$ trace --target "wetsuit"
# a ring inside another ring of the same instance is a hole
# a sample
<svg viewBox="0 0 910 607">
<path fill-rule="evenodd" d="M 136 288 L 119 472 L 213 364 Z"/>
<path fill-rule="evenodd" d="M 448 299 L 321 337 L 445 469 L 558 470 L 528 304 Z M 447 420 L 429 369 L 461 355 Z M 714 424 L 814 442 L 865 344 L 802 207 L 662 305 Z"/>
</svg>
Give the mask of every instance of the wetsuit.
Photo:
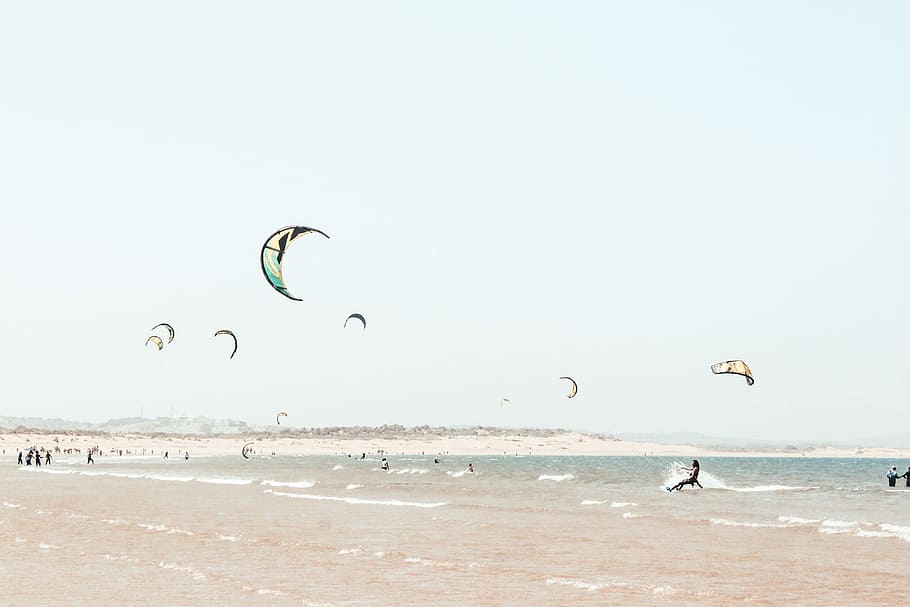
<svg viewBox="0 0 910 607">
<path fill-rule="evenodd" d="M 896 471 L 889 471 L 888 475 L 887 475 L 889 487 L 895 487 L 896 485 L 896 481 L 898 477 Z"/>
</svg>

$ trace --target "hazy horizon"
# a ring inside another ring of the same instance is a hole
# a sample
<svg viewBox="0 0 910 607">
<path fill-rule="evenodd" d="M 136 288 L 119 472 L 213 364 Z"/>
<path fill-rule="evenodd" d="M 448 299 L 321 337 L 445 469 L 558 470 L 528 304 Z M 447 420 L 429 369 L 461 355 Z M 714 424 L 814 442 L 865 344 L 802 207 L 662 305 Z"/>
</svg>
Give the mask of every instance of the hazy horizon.
<svg viewBox="0 0 910 607">
<path fill-rule="evenodd" d="M 500 425 L 573 428 L 602 433 L 679 431 L 732 436 L 774 436 L 776 440 L 887 435 L 908 400 L 907 242 L 908 78 L 907 6 L 806 5 L 469 3 L 453 6 L 414 3 L 318 5 L 212 2 L 148 7 L 109 2 L 10 4 L 0 7 L 0 145 L 4 314 L 0 316 L 0 415 L 107 419 L 178 414 L 237 419 L 263 426 L 285 409 L 296 425 Z M 285 255 L 284 276 L 298 303 L 277 294 L 261 275 L 259 249 L 273 231 L 287 225 L 316 226 L 332 238 L 300 238 Z M 710 364 L 727 359 L 745 359 L 757 382 L 710 374 Z M 177 337 L 160 352 L 143 347 L 152 325 L 172 323 Z M 240 340 L 236 357 L 213 332 L 231 328 Z M 367 317 L 367 330 L 341 323 L 354 311 Z M 578 397 L 568 401 L 565 374 L 579 381 Z"/>
</svg>

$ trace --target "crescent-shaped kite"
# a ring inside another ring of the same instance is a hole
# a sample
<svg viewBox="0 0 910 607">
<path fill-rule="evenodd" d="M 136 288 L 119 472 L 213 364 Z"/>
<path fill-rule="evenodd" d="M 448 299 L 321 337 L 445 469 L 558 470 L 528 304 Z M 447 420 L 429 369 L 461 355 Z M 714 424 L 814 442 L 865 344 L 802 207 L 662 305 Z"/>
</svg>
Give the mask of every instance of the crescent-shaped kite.
<svg viewBox="0 0 910 607">
<path fill-rule="evenodd" d="M 286 418 L 287 414 L 287 413 L 283 411 L 282 411 L 278 413 L 276 417 L 276 422 L 279 426 L 280 424 L 280 417 L 285 416 Z"/>
<path fill-rule="evenodd" d="M 152 335 L 147 340 L 145 343 L 146 347 L 149 343 L 154 343 L 157 347 L 159 351 L 163 348 L 163 342 L 158 336 Z"/>
<path fill-rule="evenodd" d="M 500 402 L 500 406 L 502 407 L 506 404 L 511 404 L 511 402 L 509 398 L 502 398 Z"/>
<path fill-rule="evenodd" d="M 744 376 L 749 386 L 754 385 L 754 380 L 751 371 L 746 363 L 741 360 L 728 360 L 730 361 L 719 362 L 712 365 L 711 369 L 714 374 L 732 374 Z"/>
<path fill-rule="evenodd" d="M 357 313 L 353 313 L 347 317 L 344 323 L 345 329 L 349 320 L 353 319 L 357 319 L 361 321 L 363 325 L 364 331 L 366 327 L 366 321 L 363 315 Z"/>
<path fill-rule="evenodd" d="M 248 447 L 254 444 L 254 442 L 248 442 L 243 445 L 241 453 L 244 458 L 247 459 L 251 459 L 246 455 Z"/>
<path fill-rule="evenodd" d="M 280 229 L 269 236 L 263 245 L 261 251 L 261 265 L 263 273 L 271 286 L 281 294 L 295 301 L 302 301 L 301 299 L 290 294 L 284 282 L 282 274 L 282 263 L 284 255 L 289 245 L 298 238 L 310 233 L 317 233 L 329 238 L 327 234 L 317 229 L 304 226 L 289 226 Z"/>
<path fill-rule="evenodd" d="M 237 338 L 232 331 L 224 329 L 215 332 L 213 337 L 217 337 L 219 335 L 228 335 L 233 339 L 234 343 L 234 347 L 232 353 L 229 357 L 232 359 L 237 350 L 238 344 Z"/>
<path fill-rule="evenodd" d="M 171 343 L 175 337 L 175 333 L 174 329 L 170 324 L 166 323 L 160 323 L 150 330 L 153 332 L 160 327 L 165 327 L 168 331 L 169 336 L 168 337 L 168 342 L 166 343 Z"/>
<path fill-rule="evenodd" d="M 572 383 L 572 387 L 570 393 L 568 394 L 568 398 L 572 398 L 576 396 L 578 388 L 578 386 L 574 379 L 567 376 L 563 376 L 558 379 L 564 380 L 568 380 Z"/>
</svg>

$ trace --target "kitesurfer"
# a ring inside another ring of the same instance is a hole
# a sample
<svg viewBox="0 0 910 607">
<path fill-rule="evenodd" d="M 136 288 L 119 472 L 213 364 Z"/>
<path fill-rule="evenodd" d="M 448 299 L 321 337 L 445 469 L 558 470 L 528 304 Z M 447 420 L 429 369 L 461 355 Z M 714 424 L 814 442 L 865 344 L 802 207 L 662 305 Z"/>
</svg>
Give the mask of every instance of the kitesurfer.
<svg viewBox="0 0 910 607">
<path fill-rule="evenodd" d="M 687 471 L 691 474 L 689 477 L 681 481 L 667 491 L 679 490 L 686 485 L 698 485 L 699 488 L 703 488 L 698 479 L 698 475 L 701 468 L 697 459 L 693 459 L 691 468 L 685 467 L 681 469 Z"/>
<path fill-rule="evenodd" d="M 90 450 L 89 448 L 87 459 L 87 464 L 94 464 L 94 461 L 91 448 Z"/>
<path fill-rule="evenodd" d="M 389 471 L 390 469 L 389 463 L 386 458 L 383 457 L 381 461 L 381 469 L 385 471 Z"/>
<path fill-rule="evenodd" d="M 467 468 L 466 472 L 470 473 L 474 473 L 475 472 L 472 463 L 469 463 Z"/>
<path fill-rule="evenodd" d="M 897 477 L 898 478 L 905 478 L 906 480 L 906 486 L 910 488 L 910 466 L 908 466 L 908 470 L 904 474 Z"/>
<path fill-rule="evenodd" d="M 892 466 L 887 475 L 888 483 L 889 487 L 895 487 L 897 478 L 899 478 L 896 466 Z"/>
<path fill-rule="evenodd" d="M 45 465 L 50 465 L 51 463 L 51 454 L 49 450 L 47 450 L 46 453 Z"/>
</svg>

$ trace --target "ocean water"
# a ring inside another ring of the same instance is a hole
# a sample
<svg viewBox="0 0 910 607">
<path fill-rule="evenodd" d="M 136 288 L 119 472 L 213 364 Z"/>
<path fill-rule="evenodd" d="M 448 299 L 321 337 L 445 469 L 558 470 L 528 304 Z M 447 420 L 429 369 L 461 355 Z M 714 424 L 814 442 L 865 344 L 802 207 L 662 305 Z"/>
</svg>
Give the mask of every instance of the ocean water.
<svg viewBox="0 0 910 607">
<path fill-rule="evenodd" d="M 431 456 L 390 457 L 391 472 L 380 471 L 379 460 L 321 456 L 195 456 L 188 460 L 105 456 L 89 467 L 82 459 L 60 459 L 48 467 L 1 466 L 0 477 L 0 604 L 88 605 L 136 605 L 907 605 L 910 597 L 901 581 L 910 558 L 910 487 L 888 488 L 884 475 L 892 464 L 905 471 L 910 462 L 863 459 L 776 458 L 700 458 L 703 488 L 669 493 L 664 488 L 679 478 L 678 460 L 654 457 L 445 457 L 436 465 Z M 464 472 L 470 461 L 477 473 Z"/>
</svg>

